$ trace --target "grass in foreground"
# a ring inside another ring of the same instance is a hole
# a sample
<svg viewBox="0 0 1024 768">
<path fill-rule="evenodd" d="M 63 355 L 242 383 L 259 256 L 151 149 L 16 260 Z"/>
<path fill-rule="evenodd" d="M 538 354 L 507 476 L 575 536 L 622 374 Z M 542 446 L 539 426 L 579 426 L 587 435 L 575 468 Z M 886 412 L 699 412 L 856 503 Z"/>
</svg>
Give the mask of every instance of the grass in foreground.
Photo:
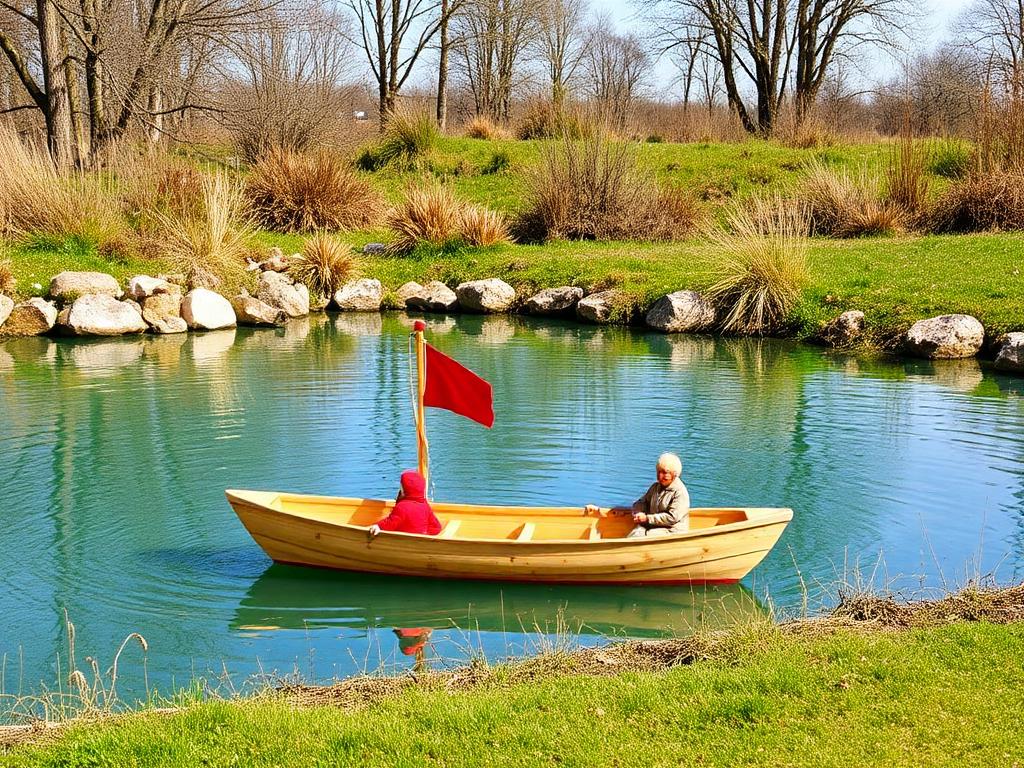
<svg viewBox="0 0 1024 768">
<path fill-rule="evenodd" d="M 1017 716 L 1024 703 L 1024 625 L 954 624 L 893 634 L 844 632 L 814 637 L 769 632 L 750 645 L 740 660 L 711 658 L 657 672 L 627 672 L 605 677 L 573 673 L 570 664 L 559 669 L 556 656 L 549 670 L 532 678 L 493 671 L 486 683 L 455 694 L 440 686 L 412 688 L 352 712 L 329 706 L 295 706 L 284 697 L 198 704 L 172 715 L 149 713 L 74 727 L 53 744 L 19 749 L 0 760 L 2 766 L 126 766 L 494 765 L 659 766 L 696 765 L 909 766 L 1022 764 Z"/>
</svg>

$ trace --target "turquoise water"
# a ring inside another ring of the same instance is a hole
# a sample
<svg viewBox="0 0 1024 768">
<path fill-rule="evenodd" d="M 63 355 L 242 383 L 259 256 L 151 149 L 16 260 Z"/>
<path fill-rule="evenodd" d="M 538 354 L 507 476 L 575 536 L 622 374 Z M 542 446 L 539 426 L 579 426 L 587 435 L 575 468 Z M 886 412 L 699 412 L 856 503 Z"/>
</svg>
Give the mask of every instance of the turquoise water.
<svg viewBox="0 0 1024 768">
<path fill-rule="evenodd" d="M 294 321 L 284 329 L 93 341 L 26 339 L 0 343 L 0 647 L 6 692 L 52 684 L 67 670 L 64 609 L 75 624 L 78 665 L 90 654 L 106 669 L 125 635 L 139 631 L 150 644 L 144 670 L 138 647 L 129 645 L 121 657 L 119 689 L 134 694 L 201 676 L 216 684 L 226 670 L 235 687 L 259 670 L 322 679 L 379 667 L 402 669 L 412 664 L 393 628 L 430 628 L 427 655 L 440 665 L 485 652 L 491 659 L 542 647 L 569 633 L 582 643 L 602 643 L 607 636 L 657 636 L 772 609 L 794 610 L 834 599 L 837 582 L 872 577 L 910 591 L 960 582 L 978 572 L 1011 581 L 1024 570 L 1024 384 L 981 367 L 977 362 L 864 362 L 786 341 L 662 336 L 626 330 L 479 316 L 428 321 L 428 340 L 493 382 L 497 420 L 492 431 L 440 410 L 429 412 L 434 498 L 464 502 L 568 505 L 629 503 L 652 481 L 655 458 L 664 450 L 676 450 L 695 506 L 790 506 L 797 514 L 775 550 L 740 587 L 729 589 L 622 589 L 412 581 L 272 566 L 235 518 L 222 493 L 227 486 L 355 496 L 393 497 L 401 469 L 416 465 L 415 442 L 409 400 L 408 319 L 400 315 L 341 315 Z"/>
</svg>

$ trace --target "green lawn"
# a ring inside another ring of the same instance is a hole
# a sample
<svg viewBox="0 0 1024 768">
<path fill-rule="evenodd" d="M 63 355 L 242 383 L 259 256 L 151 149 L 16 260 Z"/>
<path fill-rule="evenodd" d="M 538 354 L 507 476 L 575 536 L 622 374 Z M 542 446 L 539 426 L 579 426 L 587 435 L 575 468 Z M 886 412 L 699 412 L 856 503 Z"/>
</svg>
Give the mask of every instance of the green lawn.
<svg viewBox="0 0 1024 768">
<path fill-rule="evenodd" d="M 977 623 L 898 633 L 844 634 L 818 638 L 781 634 L 752 648 L 737 661 L 703 661 L 657 673 L 632 673 L 608 677 L 553 674 L 530 680 L 494 674 L 485 685 L 462 691 L 411 689 L 350 714 L 334 708 L 293 708 L 279 701 L 212 702 L 194 705 L 176 715 L 140 714 L 104 724 L 78 726 L 49 746 L 22 748 L 0 760 L 2 766 L 476 766 L 838 766 L 1024 766 L 1024 742 L 1018 722 L 1024 703 L 1024 626 Z"/>
</svg>

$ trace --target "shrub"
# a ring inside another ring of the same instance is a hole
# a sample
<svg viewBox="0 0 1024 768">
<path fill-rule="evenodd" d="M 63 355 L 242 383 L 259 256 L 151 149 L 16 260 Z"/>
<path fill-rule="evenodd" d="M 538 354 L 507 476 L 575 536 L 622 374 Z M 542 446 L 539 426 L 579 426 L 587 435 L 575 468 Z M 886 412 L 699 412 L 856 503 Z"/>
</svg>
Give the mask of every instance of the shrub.
<svg viewBox="0 0 1024 768">
<path fill-rule="evenodd" d="M 511 164 L 511 158 L 509 154 L 506 150 L 497 150 L 481 169 L 481 173 L 485 175 L 490 175 L 500 173 L 510 168 Z"/>
<path fill-rule="evenodd" d="M 935 204 L 930 215 L 932 231 L 943 233 L 1009 230 L 1024 230 L 1024 170 L 993 170 L 988 172 L 974 174 L 962 180 L 954 182 Z"/>
<path fill-rule="evenodd" d="M 974 162 L 974 152 L 970 145 L 965 142 L 952 140 L 936 142 L 931 149 L 929 165 L 930 172 L 938 176 L 949 179 L 961 179 L 968 175 Z"/>
<path fill-rule="evenodd" d="M 819 161 L 815 161 L 810 167 L 798 195 L 807 215 L 811 233 L 839 237 L 852 237 L 877 234 L 891 234 L 904 230 L 906 225 L 906 216 L 904 211 L 882 200 L 877 185 L 863 173 L 855 179 L 845 172 L 830 168 Z"/>
<path fill-rule="evenodd" d="M 482 115 L 476 115 L 467 124 L 465 130 L 466 137 L 471 138 L 489 140 L 505 139 L 509 138 L 508 132 L 503 128 L 495 124 L 488 116 Z"/>
<path fill-rule="evenodd" d="M 696 201 L 677 192 L 661 190 L 639 166 L 632 146 L 611 141 L 602 134 L 582 141 L 562 140 L 542 148 L 540 162 L 530 170 L 527 180 L 528 207 L 517 223 L 517 229 L 525 238 L 537 240 L 556 238 L 588 240 L 638 239 L 643 240 L 667 240 L 685 236 L 692 228 L 697 217 Z"/>
<path fill-rule="evenodd" d="M 115 202 L 116 194 L 109 180 L 99 175 L 76 172 L 59 172 L 44 151 L 24 144 L 12 129 L 0 129 L 0 210 L 6 213 L 6 228 L 13 234 L 35 233 L 58 237 L 68 235 L 76 236 L 101 246 L 107 240 L 124 236 L 126 227 Z"/>
<path fill-rule="evenodd" d="M 368 226 L 379 220 L 383 209 L 383 201 L 368 182 L 358 176 L 341 157 L 325 151 L 304 155 L 281 151 L 274 151 L 254 167 L 246 182 L 246 191 L 254 216 L 264 226 L 280 232 L 310 232 L 318 230 L 344 231 Z"/>
<path fill-rule="evenodd" d="M 462 213 L 461 231 L 463 237 L 468 244 L 476 246 L 487 246 L 511 242 L 511 238 L 508 225 L 504 217 L 498 212 L 480 205 L 470 205 L 465 207 Z"/>
<path fill-rule="evenodd" d="M 308 287 L 312 293 L 327 297 L 332 296 L 335 291 L 356 273 L 356 261 L 350 247 L 334 238 L 325 232 L 319 232 L 304 242 L 302 254 L 290 262 L 288 270 L 292 277 Z"/>
<path fill-rule="evenodd" d="M 402 204 L 394 209 L 388 219 L 388 225 L 397 233 L 397 237 L 389 246 L 390 251 L 396 253 L 406 253 L 422 242 L 441 247 L 457 244 L 461 239 L 462 218 L 465 204 L 456 198 L 450 188 L 437 184 L 429 184 L 409 189 Z"/>
<path fill-rule="evenodd" d="M 555 136 L 555 116 L 553 108 L 550 102 L 538 101 L 528 103 L 515 128 L 515 136 L 521 140 L 526 140 L 550 138 Z"/>
<path fill-rule="evenodd" d="M 233 286 L 241 283 L 244 276 L 244 259 L 248 252 L 247 241 L 251 231 L 251 223 L 245 208 L 241 187 L 231 182 L 224 173 L 218 172 L 204 177 L 201 212 L 197 215 L 178 215 L 156 212 L 155 216 L 160 226 L 160 232 L 156 242 L 162 256 L 173 263 L 175 271 L 184 274 L 189 286 L 215 287 L 223 282 Z"/>
<path fill-rule="evenodd" d="M 728 217 L 727 230 L 714 233 L 711 238 L 718 248 L 717 280 L 707 291 L 707 296 L 717 307 L 722 316 L 721 325 L 724 331 L 746 333 L 765 333 L 777 328 L 798 301 L 802 287 L 807 283 L 807 216 L 802 208 L 780 198 L 755 198 L 747 207 L 733 211 Z"/>
</svg>

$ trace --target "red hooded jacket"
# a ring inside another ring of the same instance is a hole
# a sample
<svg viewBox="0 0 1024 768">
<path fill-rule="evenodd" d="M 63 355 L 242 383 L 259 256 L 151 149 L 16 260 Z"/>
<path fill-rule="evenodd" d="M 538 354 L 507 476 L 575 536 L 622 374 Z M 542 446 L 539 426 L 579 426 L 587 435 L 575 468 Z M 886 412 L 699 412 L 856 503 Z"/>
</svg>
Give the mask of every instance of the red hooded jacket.
<svg viewBox="0 0 1024 768">
<path fill-rule="evenodd" d="M 377 523 L 381 530 L 433 535 L 440 533 L 442 527 L 425 498 L 425 479 L 416 471 L 409 470 L 401 475 L 402 496 L 388 516 Z"/>
</svg>

